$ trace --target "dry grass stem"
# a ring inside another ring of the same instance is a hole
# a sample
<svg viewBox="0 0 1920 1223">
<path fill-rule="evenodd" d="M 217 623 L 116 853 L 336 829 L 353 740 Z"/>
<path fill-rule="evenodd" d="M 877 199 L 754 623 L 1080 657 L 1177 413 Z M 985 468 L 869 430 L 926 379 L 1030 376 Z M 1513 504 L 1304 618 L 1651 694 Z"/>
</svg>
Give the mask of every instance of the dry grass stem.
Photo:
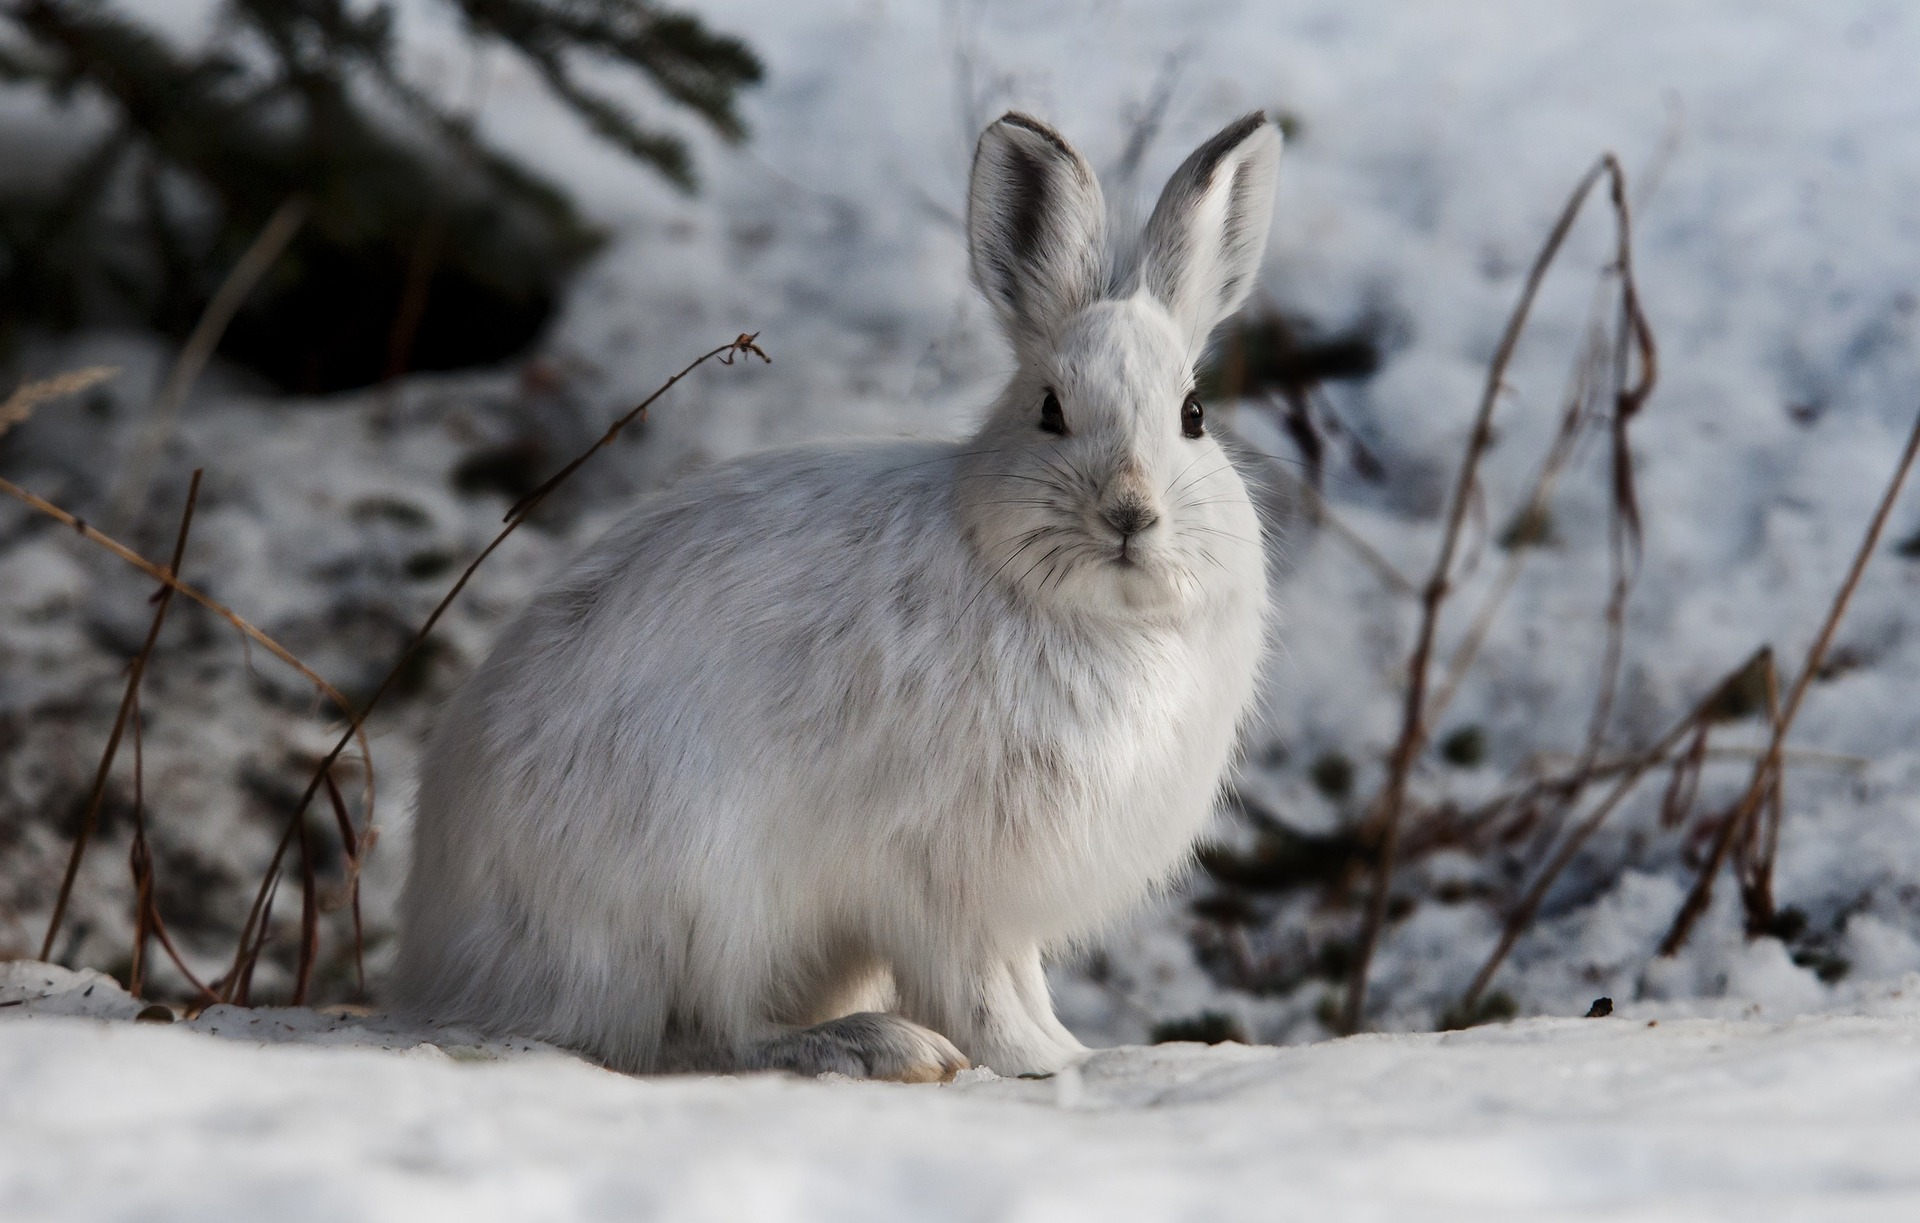
<svg viewBox="0 0 1920 1223">
<path fill-rule="evenodd" d="M 364 957 L 364 930 L 359 882 L 361 862 L 359 845 L 343 795 L 329 770 L 323 781 L 334 813 L 343 851 L 348 861 L 347 893 L 351 907 L 357 989 L 364 995 L 366 988 Z"/>
<path fill-rule="evenodd" d="M 1642 532 L 1629 432 L 1658 378 L 1658 354 L 1651 328 L 1641 308 L 1631 262 L 1631 215 L 1624 176 L 1616 161 L 1611 165 L 1610 196 L 1617 219 L 1616 267 L 1621 283 L 1619 334 L 1623 340 L 1615 347 L 1613 409 L 1610 422 L 1612 485 L 1609 526 L 1612 581 L 1605 615 L 1606 637 L 1601 680 L 1587 738 L 1586 759 L 1598 758 L 1610 723 L 1624 651 L 1624 615 L 1639 568 Z M 1629 378 L 1636 363 L 1640 374 L 1636 381 Z"/>
<path fill-rule="evenodd" d="M 170 581 L 159 590 L 153 616 L 141 648 L 130 666 L 127 683 L 96 773 L 38 957 L 49 962 L 84 857 L 97 825 L 110 773 L 131 713 L 137 706 L 139 688 L 171 604 L 174 587 Z M 202 474 L 197 469 L 192 477 L 171 560 L 164 574 L 169 580 L 179 571 L 197 502 Z M 138 963 L 140 949 L 137 943 L 135 955 Z M 139 923 L 144 933 L 144 915 Z"/>
<path fill-rule="evenodd" d="M 1742 897 L 1749 934 L 1758 934 L 1772 924 L 1775 914 L 1772 884 L 1779 837 L 1784 815 L 1784 784 L 1785 766 L 1793 757 L 1782 747 L 1779 751 L 1781 765 L 1771 771 L 1766 800 L 1762 810 L 1765 826 L 1763 831 L 1750 824 L 1736 846 L 1738 875 L 1742 882 Z M 1767 676 L 1766 697 L 1769 726 L 1778 726 L 1781 716 L 1777 674 L 1770 670 Z"/>
<path fill-rule="evenodd" d="M 136 927 L 134 952 L 127 991 L 136 998 L 143 997 L 144 975 L 149 941 L 157 940 L 183 979 L 197 991 L 196 1000 L 200 1005 L 212 1000 L 214 995 L 185 962 L 172 941 L 158 907 L 151 851 L 147 836 L 143 802 L 143 764 L 141 711 L 137 694 L 130 722 L 133 730 L 135 795 L 133 816 L 135 828 L 129 859 L 135 882 L 136 900 Z"/>
<path fill-rule="evenodd" d="M 153 899 L 153 870 L 151 850 L 147 840 L 144 804 L 144 775 L 143 722 L 138 693 L 136 688 L 130 720 L 132 728 L 134 789 L 132 811 L 133 833 L 129 850 L 129 864 L 135 891 L 135 932 L 126 990 L 135 999 L 143 996 L 145 962 L 151 938 Z"/>
<path fill-rule="evenodd" d="M 1471 670 L 1506 601 L 1517 584 L 1526 563 L 1546 540 L 1550 504 L 1561 473 L 1573 457 L 1583 429 L 1593 414 L 1592 399 L 1607 352 L 1607 335 L 1599 317 L 1591 319 L 1570 377 L 1559 429 L 1520 508 L 1501 535 L 1507 556 L 1500 573 L 1471 619 L 1469 628 L 1449 658 L 1444 679 L 1428 707 L 1426 719 L 1430 726 L 1439 722 Z M 1603 275 L 1594 306 L 1597 316 L 1607 280 Z"/>
<path fill-rule="evenodd" d="M 1651 771 L 1670 758 L 1675 749 L 1709 717 L 1714 708 L 1751 667 L 1771 654 L 1765 647 L 1724 678 L 1652 746 L 1623 771 L 1611 790 L 1575 829 L 1563 839 L 1506 920 L 1498 943 L 1473 979 L 1456 1010 L 1471 1015 L 1496 972 L 1522 933 L 1530 926 L 1553 883 L 1614 810 Z M 1593 780 L 1590 768 L 1585 774 L 1586 780 Z"/>
<path fill-rule="evenodd" d="M 97 366 L 68 372 L 21 384 L 0 406 L 0 435 L 25 422 L 42 403 L 78 393 L 118 375 L 119 367 Z"/>
<path fill-rule="evenodd" d="M 1673 829 L 1681 827 L 1694 807 L 1705 766 L 1712 729 L 1712 721 L 1702 721 L 1697 724 L 1687 749 L 1673 762 L 1669 783 L 1661 799 L 1659 821 L 1662 828 Z M 1768 654 L 1767 671 L 1772 674 L 1771 656 Z"/>
<path fill-rule="evenodd" d="M 1710 903 L 1714 879 L 1735 838 L 1741 836 L 1777 787 L 1782 764 L 1782 749 L 1805 696 L 1821 668 L 1833 638 L 1867 566 L 1878 546 L 1883 530 L 1920 450 L 1920 415 L 1916 416 L 1908 441 L 1846 575 L 1777 715 L 1766 752 L 1757 763 L 1747 788 L 1719 832 L 1713 850 L 1660 946 L 1660 955 L 1671 956 L 1679 950 Z M 1765 880 L 1754 880 L 1755 900 L 1762 885 L 1770 896 L 1771 858 L 1765 859 Z M 1770 844 L 1777 844 L 1777 826 L 1768 835 Z"/>
<path fill-rule="evenodd" d="M 300 936 L 291 1005 L 302 1006 L 306 1004 L 318 953 L 318 918 L 317 887 L 310 830 L 304 818 L 299 824 L 298 842 L 301 877 L 301 901 Z"/>
<path fill-rule="evenodd" d="M 348 716 L 352 716 L 352 706 L 340 692 L 279 643 L 228 607 L 137 554 L 128 547 L 67 511 L 1 477 L 0 490 L 45 516 L 74 529 L 80 536 L 111 553 L 149 577 L 201 606 L 226 621 L 252 642 L 260 645 L 311 683 L 319 693 Z M 369 774 L 366 798 L 371 803 L 371 779 Z M 362 735 L 360 740 L 363 753 L 369 750 Z"/>
<path fill-rule="evenodd" d="M 1491 361 L 1481 399 L 1456 478 L 1438 556 L 1421 596 L 1421 619 L 1410 661 L 1400 732 L 1388 761 L 1387 776 L 1370 822 L 1378 829 L 1379 845 L 1371 893 L 1356 946 L 1342 1016 L 1344 1031 L 1357 1032 L 1364 1021 L 1368 970 L 1385 921 L 1403 819 L 1408 778 L 1428 735 L 1427 700 L 1430 667 L 1439 613 L 1450 589 L 1463 528 L 1478 493 L 1478 467 L 1492 440 L 1492 417 L 1505 383 L 1506 372 L 1545 277 L 1592 190 L 1602 177 L 1610 178 L 1621 252 L 1629 245 L 1623 172 L 1616 157 L 1607 153 L 1590 168 L 1575 187 L 1532 266 Z M 1631 267 L 1622 254 L 1617 257 L 1622 283 L 1623 334 L 1631 332 L 1645 362 L 1651 359 L 1651 338 L 1632 288 Z M 1623 354 L 1617 415 L 1637 412 L 1651 386 L 1652 366 L 1645 363 L 1640 382 L 1627 386 Z M 1616 464 L 1616 503 L 1620 505 L 1626 526 L 1638 531 L 1629 471 L 1624 486 Z M 1616 435 L 1624 453 L 1625 422 L 1616 420 Z"/>
<path fill-rule="evenodd" d="M 201 314 L 154 401 L 110 501 L 109 522 L 117 526 L 133 519 L 145 494 L 150 473 L 172 431 L 185 397 L 219 344 L 236 313 L 303 224 L 309 209 L 305 200 L 293 196 L 281 203 L 220 285 Z"/>
</svg>

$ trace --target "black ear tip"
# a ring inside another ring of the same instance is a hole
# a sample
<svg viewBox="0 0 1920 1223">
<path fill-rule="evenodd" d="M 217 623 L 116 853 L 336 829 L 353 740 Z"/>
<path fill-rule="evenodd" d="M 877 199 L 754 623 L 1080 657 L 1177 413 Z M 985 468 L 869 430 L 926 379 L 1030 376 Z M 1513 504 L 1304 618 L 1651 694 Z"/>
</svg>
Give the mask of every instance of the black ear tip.
<svg viewBox="0 0 1920 1223">
<path fill-rule="evenodd" d="M 1071 149 L 1061 135 L 1051 127 L 1038 119 L 1019 111 L 1008 111 L 994 123 L 992 127 L 1005 126 L 1014 127 L 1039 136 L 1048 142 L 1062 155 L 1071 156 Z"/>
<path fill-rule="evenodd" d="M 1218 139 L 1230 146 L 1245 140 L 1263 127 L 1272 122 L 1271 118 L 1263 108 L 1251 112 L 1236 120 L 1223 131 Z"/>
</svg>

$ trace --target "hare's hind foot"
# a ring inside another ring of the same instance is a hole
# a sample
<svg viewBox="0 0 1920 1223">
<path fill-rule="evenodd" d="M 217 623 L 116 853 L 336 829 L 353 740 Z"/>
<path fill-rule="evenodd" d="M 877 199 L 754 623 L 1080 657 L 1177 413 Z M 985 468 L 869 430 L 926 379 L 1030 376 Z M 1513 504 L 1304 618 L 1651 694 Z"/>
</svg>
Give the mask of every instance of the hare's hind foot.
<svg viewBox="0 0 1920 1223">
<path fill-rule="evenodd" d="M 809 1076 L 832 1072 L 854 1077 L 917 1083 L 949 1081 L 970 1063 L 943 1035 L 894 1015 L 879 1012 L 860 1012 L 777 1036 L 750 1049 L 739 1059 L 742 1070 L 782 1070 Z"/>
</svg>

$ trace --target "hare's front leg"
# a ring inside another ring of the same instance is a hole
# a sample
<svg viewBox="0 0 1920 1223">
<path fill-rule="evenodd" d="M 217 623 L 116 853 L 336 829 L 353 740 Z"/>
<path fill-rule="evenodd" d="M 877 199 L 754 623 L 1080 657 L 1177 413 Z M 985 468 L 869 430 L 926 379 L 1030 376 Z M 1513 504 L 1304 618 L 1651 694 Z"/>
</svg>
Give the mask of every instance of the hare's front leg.
<svg viewBox="0 0 1920 1223">
<path fill-rule="evenodd" d="M 944 1034 L 976 1064 L 988 1066 L 999 1074 L 1052 1073 L 1085 1056 L 1087 1050 L 1054 1015 L 1038 949 L 1028 948 L 1013 954 L 963 956 L 943 963 L 930 960 L 895 964 L 900 1011 L 916 1022 Z"/>
<path fill-rule="evenodd" d="M 808 1027 L 791 1030 L 752 1045 L 739 1056 L 740 1068 L 751 1070 L 783 1070 L 808 1076 L 833 1072 L 856 1078 L 888 1079 L 905 1082 L 944 1082 L 969 1065 L 966 1058 L 941 1034 L 889 1013 L 859 1012 Z"/>
</svg>

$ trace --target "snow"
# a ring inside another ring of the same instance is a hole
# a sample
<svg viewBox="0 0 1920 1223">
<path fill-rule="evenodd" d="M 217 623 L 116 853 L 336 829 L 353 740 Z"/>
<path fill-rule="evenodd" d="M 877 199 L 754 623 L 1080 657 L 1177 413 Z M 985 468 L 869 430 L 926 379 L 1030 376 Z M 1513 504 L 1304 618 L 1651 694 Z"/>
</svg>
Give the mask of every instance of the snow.
<svg viewBox="0 0 1920 1223">
<path fill-rule="evenodd" d="M 434 1030 L 341 1039 L 364 1022 L 293 1011 L 258 1011 L 253 1028 L 229 1028 L 230 1007 L 172 1026 L 128 1023 L 110 980 L 21 965 L 0 976 L 0 1002 L 34 998 L 0 1025 L 0 1196 L 11 1219 L 397 1219 L 949 1220 L 1312 1219 L 1535 1220 L 1892 1219 L 1920 1205 L 1920 976 L 1853 1013 L 1791 1020 L 1647 1018 L 1632 1006 L 1612 1019 L 1536 1020 L 1460 1033 L 1376 1035 L 1288 1048 L 1180 1044 L 1112 1049 L 1049 1081 L 1015 1081 L 972 1070 L 942 1088 L 756 1076 L 628 1078 L 553 1051 L 476 1047 Z"/>
<path fill-rule="evenodd" d="M 1633 182 L 1637 273 L 1661 346 L 1661 381 L 1634 435 L 1647 537 L 1613 742 L 1643 744 L 1763 641 L 1796 669 L 1920 404 L 1920 10 L 1882 0 L 1831 3 L 1221 0 L 1182 4 L 702 0 L 704 17 L 749 36 L 770 74 L 745 107 L 754 141 L 734 150 L 695 135 L 704 191 L 682 198 L 596 144 L 507 59 L 478 65 L 440 5 L 404 6 L 409 54 L 498 139 L 567 182 L 613 235 L 531 368 L 413 380 L 291 409 L 216 369 L 197 388 L 139 546 L 161 553 L 191 465 L 209 468 L 187 572 L 351 690 L 363 690 L 452 575 L 415 576 L 482 546 L 506 500 L 453 489 L 447 473 L 480 450 L 535 437 L 562 459 L 694 353 L 756 330 L 776 363 L 697 373 L 487 566 L 444 626 L 445 652 L 374 727 L 384 836 L 365 877 L 375 997 L 404 856 L 412 755 L 435 698 L 478 660 L 500 619 L 632 494 L 722 457 L 785 441 L 869 433 L 955 434 L 988 399 L 1007 357 L 966 282 L 958 213 L 972 135 L 1001 108 L 1025 106 L 1059 124 L 1136 215 L 1187 148 L 1255 105 L 1294 117 L 1262 297 L 1331 331 L 1373 319 L 1387 345 L 1377 377 L 1327 388 L 1337 410 L 1387 467 L 1381 483 L 1336 459 L 1326 475 L 1332 509 L 1405 575 L 1424 575 L 1438 541 L 1437 513 L 1500 326 L 1564 195 L 1601 149 L 1617 150 Z M 307 1013 L 214 1014 L 165 1028 L 51 1000 L 0 1010 L 0 1191 L 28 1217 L 569 1215 L 698 1218 L 1887 1218 L 1915 1213 L 1914 973 L 1920 969 L 1920 565 L 1892 549 L 1920 526 L 1911 496 L 1896 515 L 1836 643 L 1855 664 L 1813 686 L 1791 746 L 1828 754 L 1791 768 L 1777 894 L 1807 917 L 1802 936 L 1748 940 L 1727 885 L 1679 958 L 1653 954 L 1693 875 L 1680 835 L 1657 826 L 1657 779 L 1592 842 L 1493 985 L 1533 1019 L 1451 1035 L 1425 1035 L 1493 945 L 1498 904 L 1540 855 L 1442 853 L 1407 864 L 1411 912 L 1388 930 L 1372 975 L 1376 1036 L 1327 1043 L 1321 1016 L 1338 983 L 1312 971 L 1260 994 L 1225 983 L 1197 957 L 1191 883 L 1052 977 L 1062 1014 L 1091 1044 L 1142 1042 L 1155 1024 L 1218 1011 L 1275 1048 L 1118 1048 L 1051 1084 L 972 1078 L 938 1090 L 779 1080 L 625 1080 L 563 1056 Z M 0 504 L 0 812 L 0 956 L 36 950 L 70 829 L 148 607 L 141 583 Z M 167 910 L 197 972 L 221 972 L 290 779 L 330 738 L 300 683 L 183 606 L 156 655 L 147 693 L 147 797 Z M 1357 823 L 1393 734 L 1414 612 L 1329 532 L 1285 523 L 1281 647 L 1241 785 L 1297 831 L 1324 835 Z M 1442 730 L 1481 727 L 1489 757 L 1478 769 L 1425 764 L 1413 783 L 1422 800 L 1480 801 L 1541 754 L 1577 751 L 1592 702 L 1606 573 L 1603 445 L 1589 437 L 1556 494 L 1553 547 L 1538 549 Z M 146 338 L 99 333 L 34 349 L 34 370 L 122 364 L 106 394 L 42 413 L 0 443 L 5 474 L 92 517 L 168 353 Z M 1543 452 L 1612 234 L 1592 200 L 1515 359 L 1484 477 L 1495 531 Z M 111 818 L 81 880 L 63 960 L 117 968 L 129 944 L 124 821 Z M 1250 951 L 1306 963 L 1352 932 L 1354 910 L 1305 895 L 1266 901 Z M 1111 178 L 1135 115 L 1166 79 L 1172 103 L 1132 185 Z M 1445 657 L 1499 564 L 1487 552 L 1441 626 Z M 1327 797 L 1309 778 L 1327 751 L 1355 764 L 1353 796 Z M 1737 757 L 1708 766 L 1702 809 L 1727 801 L 1748 767 Z M 353 994 L 334 912 L 321 998 Z M 1292 453 L 1258 404 L 1236 422 L 1262 451 Z M 173 27 L 190 34 L 208 4 L 166 0 Z M 1716 732 L 1732 748 L 1761 741 L 1753 720 Z M 284 996 L 285 964 L 262 965 L 262 995 Z M 1574 1019 L 1607 994 L 1621 1019 Z"/>
</svg>

